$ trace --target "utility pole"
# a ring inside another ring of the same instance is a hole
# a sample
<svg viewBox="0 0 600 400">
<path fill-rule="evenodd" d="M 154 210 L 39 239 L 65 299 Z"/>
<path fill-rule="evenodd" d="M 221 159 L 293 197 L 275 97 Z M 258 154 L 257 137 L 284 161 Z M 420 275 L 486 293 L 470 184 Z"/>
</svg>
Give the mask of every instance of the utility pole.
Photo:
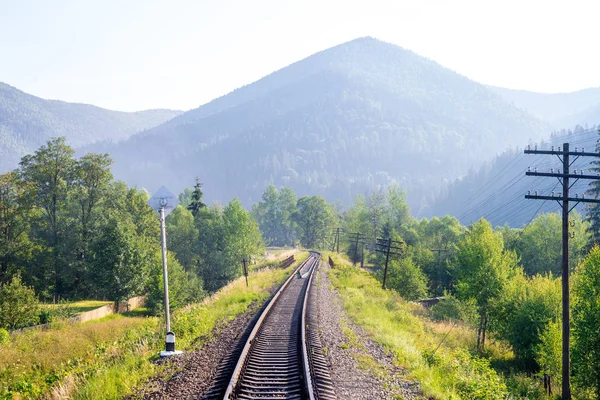
<svg viewBox="0 0 600 400">
<path fill-rule="evenodd" d="M 357 232 L 353 233 L 349 233 L 349 240 L 354 243 L 354 250 L 353 263 L 355 266 L 358 259 L 358 247 L 359 241 L 363 240 L 365 235 L 361 233 Z"/>
<path fill-rule="evenodd" d="M 392 240 L 391 238 L 383 239 L 378 238 L 376 241 L 376 251 L 381 253 L 385 253 L 386 257 L 382 287 L 385 291 L 386 288 L 387 274 L 390 255 L 399 256 L 403 255 L 404 246 L 404 242 Z"/>
<path fill-rule="evenodd" d="M 364 251 L 365 243 L 363 240 L 361 243 L 361 269 L 364 268 Z"/>
<path fill-rule="evenodd" d="M 550 196 L 538 194 L 537 190 L 533 196 L 529 191 L 525 199 L 546 200 L 556 200 L 562 208 L 562 339 L 562 400 L 571 400 L 570 375 L 570 309 L 569 286 L 569 222 L 568 217 L 571 210 L 580 203 L 600 203 L 600 199 L 586 199 L 584 194 L 580 197 L 577 193 L 575 197 L 570 197 L 569 190 L 579 179 L 598 180 L 600 176 L 584 174 L 582 169 L 578 175 L 576 170 L 572 174 L 569 167 L 580 157 L 600 157 L 600 153 L 585 152 L 583 148 L 579 152 L 575 146 L 575 151 L 570 151 L 569 143 L 564 143 L 562 148 L 554 150 L 554 146 L 549 150 L 538 150 L 536 145 L 533 151 L 529 145 L 524 154 L 533 154 L 556 155 L 563 164 L 562 173 L 560 169 L 555 173 L 553 169 L 548 173 L 528 169 L 526 176 L 556 177 L 562 185 L 562 195 L 555 196 L 553 191 Z M 570 202 L 575 203 L 570 208 Z M 572 162 L 570 156 L 574 156 Z M 569 182 L 572 177 L 573 183 Z"/>
<path fill-rule="evenodd" d="M 337 227 L 333 232 L 334 238 L 334 242 L 332 247 L 332 251 L 337 251 L 338 255 L 339 254 L 340 236 L 340 234 L 341 228 Z"/>
<path fill-rule="evenodd" d="M 248 288 L 248 268 L 247 263 L 248 265 L 248 260 L 245 256 L 242 261 L 242 263 L 243 273 L 245 277 L 246 285 Z"/>
</svg>

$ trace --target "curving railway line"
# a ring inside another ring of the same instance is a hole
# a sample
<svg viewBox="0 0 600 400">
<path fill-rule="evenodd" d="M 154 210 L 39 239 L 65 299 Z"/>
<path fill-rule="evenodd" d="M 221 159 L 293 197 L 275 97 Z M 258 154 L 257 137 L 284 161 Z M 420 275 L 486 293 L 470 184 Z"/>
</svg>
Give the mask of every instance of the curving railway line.
<svg viewBox="0 0 600 400">
<path fill-rule="evenodd" d="M 313 323 L 313 312 L 309 302 L 312 278 L 321 261 L 320 253 L 312 253 L 282 285 L 263 309 L 246 340 L 236 364 L 222 399 L 298 399 L 323 400 L 336 399 L 319 338 Z"/>
</svg>

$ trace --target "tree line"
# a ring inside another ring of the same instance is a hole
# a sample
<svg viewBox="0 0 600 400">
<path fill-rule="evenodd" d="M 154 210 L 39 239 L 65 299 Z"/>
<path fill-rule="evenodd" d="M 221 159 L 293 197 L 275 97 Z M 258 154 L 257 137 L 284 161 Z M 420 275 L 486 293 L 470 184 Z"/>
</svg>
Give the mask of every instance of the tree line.
<svg viewBox="0 0 600 400">
<path fill-rule="evenodd" d="M 22 158 L 18 169 L 0 175 L 0 327 L 15 328 L 35 323 L 37 317 L 27 304 L 37 299 L 47 302 L 95 298 L 119 302 L 137 295 L 149 294 L 148 304 L 152 311 L 160 313 L 162 305 L 162 264 L 160 250 L 160 228 L 157 214 L 147 204 L 150 193 L 114 180 L 111 171 L 112 161 L 108 154 L 89 153 L 79 158 L 74 158 L 74 151 L 62 137 L 49 141 L 32 154 Z M 183 202 L 167 218 L 169 251 L 168 260 L 171 304 L 174 308 L 203 298 L 207 291 L 216 290 L 239 275 L 239 262 L 244 255 L 250 257 L 263 252 L 261 235 L 254 220 L 236 198 L 224 207 L 217 204 L 207 207 L 202 201 L 201 183 L 179 195 Z"/>
<path fill-rule="evenodd" d="M 296 199 L 292 189 L 271 187 L 264 192 L 261 202 L 254 205 L 252 212 L 258 222 L 267 244 L 279 246 L 297 244 L 329 250 L 335 249 L 336 227 L 341 229 L 341 248 L 355 264 L 362 261 L 382 281 L 385 256 L 376 250 L 376 239 L 391 239 L 403 243 L 402 255 L 391 258 L 388 267 L 387 286 L 408 300 L 416 300 L 432 296 L 444 296 L 445 300 L 432 308 L 432 318 L 457 320 L 474 326 L 477 332 L 477 351 L 484 356 L 490 337 L 509 343 L 515 355 L 514 369 L 543 376 L 547 391 L 558 390 L 561 376 L 561 216 L 557 213 L 542 213 L 521 228 L 512 228 L 507 225 L 494 227 L 483 218 L 467 227 L 451 216 L 417 219 L 412 217 L 403 192 L 396 186 L 378 189 L 356 197 L 354 203 L 344 210 L 317 197 Z M 600 310 L 597 300 L 600 295 L 600 247 L 595 247 L 599 213 L 592 208 L 584 218 L 575 209 L 570 216 L 570 263 L 573 276 L 572 296 L 573 370 L 575 388 L 582 397 L 587 393 L 600 393 L 600 376 L 594 372 L 600 370 L 599 337 L 595 331 Z M 588 193 L 595 197 L 600 189 L 593 185 Z M 353 233 L 363 234 L 357 246 Z"/>
</svg>

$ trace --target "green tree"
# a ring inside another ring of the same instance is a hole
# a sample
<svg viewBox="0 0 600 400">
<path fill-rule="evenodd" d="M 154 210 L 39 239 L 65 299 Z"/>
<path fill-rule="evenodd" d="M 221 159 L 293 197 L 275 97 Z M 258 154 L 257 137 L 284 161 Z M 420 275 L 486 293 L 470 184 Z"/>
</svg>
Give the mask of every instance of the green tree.
<svg viewBox="0 0 600 400">
<path fill-rule="evenodd" d="M 202 200 L 203 200 L 202 184 L 197 176 L 196 178 L 196 182 L 193 190 L 191 194 L 191 198 L 187 207 L 195 218 L 201 209 L 206 207 Z"/>
<path fill-rule="evenodd" d="M 386 196 L 388 206 L 387 209 L 387 218 L 391 223 L 393 227 L 396 231 L 400 231 L 401 227 L 410 222 L 412 218 L 410 215 L 410 209 L 406 200 L 406 193 L 400 189 L 397 185 L 391 185 L 388 189 Z"/>
<path fill-rule="evenodd" d="M 250 258 L 264 252 L 264 246 L 258 225 L 238 199 L 233 199 L 223 210 L 217 205 L 201 212 L 197 220 L 201 221 L 202 227 L 199 232 L 198 246 L 200 258 L 200 274 L 203 279 L 206 290 L 213 292 L 241 274 L 241 262 L 244 257 Z"/>
<path fill-rule="evenodd" d="M 94 280 L 101 295 L 106 296 L 117 304 L 134 296 L 143 294 L 144 288 L 149 276 L 150 260 L 145 255 L 145 251 L 140 251 L 142 244 L 137 236 L 135 227 L 129 219 L 114 218 L 104 227 L 105 233 L 95 242 L 94 251 L 95 256 L 93 272 Z"/>
<path fill-rule="evenodd" d="M 600 336 L 597 331 L 600 324 L 600 247 L 595 246 L 584 260 L 578 266 L 575 272 L 573 282 L 573 298 L 572 315 L 573 337 L 573 361 L 576 379 L 580 382 L 582 386 L 591 388 L 595 391 L 596 397 L 600 399 Z"/>
<path fill-rule="evenodd" d="M 413 261 L 411 257 L 403 257 L 402 259 L 396 260 L 390 260 L 388 267 L 388 277 L 386 283 L 387 287 L 396 290 L 405 300 L 415 300 L 427 297 L 427 278 L 421 270 Z M 380 268 L 379 274 L 382 275 L 383 268 Z M 383 279 L 381 275 L 380 280 Z"/>
<path fill-rule="evenodd" d="M 586 219 L 590 222 L 589 229 L 592 239 L 595 244 L 600 244 L 600 204 L 588 204 Z M 587 196 L 597 199 L 600 198 L 600 180 L 592 179 L 589 184 L 589 188 L 586 192 Z M 589 171 L 596 173 L 600 173 L 600 160 L 595 159 L 590 163 L 594 166 Z M 595 151 L 600 153 L 600 141 L 596 143 Z M 598 135 L 600 135 L 600 128 L 598 131 Z"/>
<path fill-rule="evenodd" d="M 167 257 L 167 265 L 169 284 L 169 301 L 171 310 L 183 307 L 190 303 L 199 301 L 205 297 L 202 280 L 193 273 L 185 271 L 172 252 L 168 252 Z M 164 284 L 162 262 L 162 255 L 160 251 L 154 252 L 150 270 L 150 278 L 148 284 L 148 297 L 147 306 L 155 315 L 164 312 Z"/>
<path fill-rule="evenodd" d="M 528 275 L 551 272 L 555 275 L 559 275 L 563 272 L 561 267 L 562 259 L 562 240 L 561 231 L 562 223 L 561 216 L 557 213 L 546 213 L 538 216 L 528 225 L 522 231 L 516 246 L 516 250 L 523 264 L 525 271 Z M 570 253 L 570 264 L 575 266 L 582 255 L 583 249 L 587 247 L 589 241 L 588 224 L 582 220 L 579 214 L 574 210 L 570 217 L 572 225 L 569 229 L 574 233 L 574 237 L 569 241 Z"/>
<path fill-rule="evenodd" d="M 459 300 L 468 301 L 473 298 L 477 305 L 480 318 L 479 324 L 477 345 L 478 349 L 483 350 L 485 346 L 486 333 L 489 322 L 490 310 L 494 303 L 503 292 L 508 280 L 513 275 L 517 262 L 516 254 L 504 250 L 502 235 L 493 231 L 490 223 L 482 219 L 471 226 L 470 230 L 459 244 L 455 264 L 457 280 L 456 293 Z"/>
<path fill-rule="evenodd" d="M 235 198 L 223 209 L 223 238 L 225 246 L 223 251 L 224 255 L 224 260 L 238 271 L 242 258 L 246 257 L 248 258 L 264 252 L 264 246 L 258 225 L 247 210 L 245 210 L 239 199 Z M 239 274 L 233 274 L 233 278 Z"/>
<path fill-rule="evenodd" d="M 560 386 L 562 381 L 561 379 L 562 355 L 562 340 L 561 323 L 549 321 L 540 336 L 540 341 L 535 350 L 535 359 L 540 369 L 540 373 L 546 377 L 545 385 L 548 394 L 552 394 L 552 385 Z"/>
<path fill-rule="evenodd" d="M 20 164 L 21 178 L 29 183 L 30 192 L 27 194 L 42 211 L 41 229 L 40 236 L 45 243 L 51 254 L 48 267 L 51 272 L 51 281 L 41 283 L 51 288 L 56 296 L 63 296 L 67 291 L 67 287 L 69 280 L 69 271 L 65 267 L 69 265 L 69 260 L 65 257 L 66 249 L 65 233 L 68 229 L 67 218 L 67 199 L 73 183 L 74 150 L 66 144 L 65 137 L 50 139 L 46 145 L 39 148 L 34 154 L 23 157 Z M 38 262 L 45 263 L 45 259 Z M 43 272 L 41 278 L 45 278 Z"/>
<path fill-rule="evenodd" d="M 267 245 L 276 246 L 284 245 L 282 227 L 283 229 L 282 213 L 279 207 L 279 193 L 274 185 L 269 185 L 262 195 L 262 201 L 256 204 L 253 208 L 253 216 L 259 224 L 264 239 Z"/>
<path fill-rule="evenodd" d="M 167 248 L 175 254 L 177 259 L 186 271 L 191 271 L 197 263 L 197 251 L 196 247 L 199 233 L 194 221 L 194 217 L 190 211 L 182 206 L 178 206 L 169 214 L 166 220 L 167 242 Z"/>
<path fill-rule="evenodd" d="M 0 287 L 0 328 L 12 330 L 37 324 L 39 320 L 39 303 L 37 297 L 33 288 L 28 287 L 23 284 L 19 275 L 12 276 L 12 280 Z"/>
<path fill-rule="evenodd" d="M 17 271 L 19 267 L 31 258 L 34 245 L 30 239 L 30 221 L 32 209 L 32 205 L 27 196 L 24 195 L 26 188 L 25 182 L 19 180 L 15 172 L 9 172 L 5 174 L 0 174 L 0 286 L 4 284 L 9 280 L 9 276 Z"/>
<path fill-rule="evenodd" d="M 330 235 L 334 220 L 333 214 L 331 208 L 323 198 L 319 196 L 314 196 L 310 197 L 303 197 L 298 200 L 296 213 L 294 215 L 294 219 L 298 225 L 300 233 L 300 240 L 303 246 L 307 248 L 319 248 L 324 245 L 326 240 Z"/>
<path fill-rule="evenodd" d="M 297 225 L 293 218 L 294 213 L 296 212 L 297 202 L 297 197 L 292 188 L 282 187 L 279 192 L 278 202 L 281 215 L 281 233 L 284 245 L 295 245 L 297 236 Z"/>
<path fill-rule="evenodd" d="M 366 207 L 368 222 L 368 231 L 364 232 L 367 236 L 368 239 L 374 242 L 379 235 L 386 218 L 386 213 L 388 210 L 386 202 L 386 194 L 380 189 L 373 191 L 366 197 Z"/>
<path fill-rule="evenodd" d="M 510 343 L 517 358 L 531 371 L 536 370 L 536 348 L 541 344 L 542 334 L 548 324 L 559 321 L 561 314 L 561 284 L 559 279 L 555 279 L 550 275 L 546 276 L 538 275 L 528 278 L 521 272 L 512 277 L 505 285 L 502 296 L 495 301 L 494 314 L 496 321 L 496 329 L 501 337 Z"/>
<path fill-rule="evenodd" d="M 225 285 L 231 277 L 228 276 L 224 270 L 224 261 L 221 255 L 226 247 L 223 229 L 222 212 L 222 208 L 218 205 L 214 205 L 201 210 L 196 218 L 196 224 L 199 232 L 197 245 L 199 260 L 199 265 L 198 272 L 202 278 L 207 291 L 212 292 Z"/>
<path fill-rule="evenodd" d="M 70 200 L 75 223 L 77 237 L 72 239 L 75 243 L 76 263 L 73 286 L 77 287 L 86 287 L 84 280 L 88 269 L 89 246 L 95 235 L 101 234 L 100 229 L 100 222 L 103 218 L 101 214 L 102 210 L 99 206 L 106 196 L 113 177 L 110 171 L 112 161 L 107 154 L 97 154 L 89 153 L 74 162 L 74 181 Z"/>
</svg>

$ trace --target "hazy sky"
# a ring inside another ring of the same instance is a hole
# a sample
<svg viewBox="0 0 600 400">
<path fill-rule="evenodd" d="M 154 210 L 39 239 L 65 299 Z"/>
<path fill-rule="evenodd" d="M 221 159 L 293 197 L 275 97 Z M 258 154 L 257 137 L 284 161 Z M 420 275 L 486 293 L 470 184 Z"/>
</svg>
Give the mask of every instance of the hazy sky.
<svg viewBox="0 0 600 400">
<path fill-rule="evenodd" d="M 512 88 L 544 92 L 564 92 L 600 85 L 599 15 L 600 1 L 508 0 L 497 1 L 475 0 L 354 1 L 302 0 L 168 0 L 0 0 L 0 80 L 39 97 L 94 104 L 108 108 L 130 111 L 151 108 L 191 109 L 318 51 L 361 36 L 372 36 L 412 50 L 479 82 Z"/>
</svg>

